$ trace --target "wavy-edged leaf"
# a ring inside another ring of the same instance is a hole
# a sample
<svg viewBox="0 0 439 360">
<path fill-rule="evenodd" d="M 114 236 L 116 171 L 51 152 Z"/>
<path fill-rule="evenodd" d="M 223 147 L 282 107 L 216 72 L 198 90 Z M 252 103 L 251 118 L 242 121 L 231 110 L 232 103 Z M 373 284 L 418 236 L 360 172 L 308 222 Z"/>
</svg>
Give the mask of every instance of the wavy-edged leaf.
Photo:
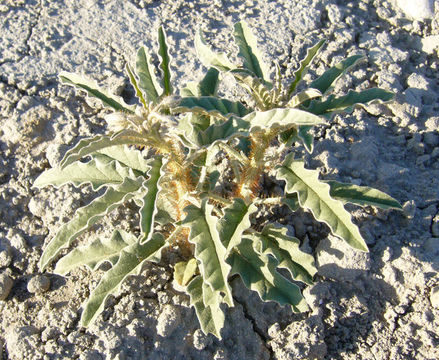
<svg viewBox="0 0 439 360">
<path fill-rule="evenodd" d="M 91 270 L 95 270 L 99 265 L 105 261 L 109 261 L 114 266 L 119 258 L 120 252 L 125 248 L 133 244 L 137 241 L 137 238 L 133 235 L 121 230 L 115 230 L 110 238 L 97 238 L 89 244 L 85 246 L 77 247 L 58 261 L 55 268 L 54 273 L 61 275 L 65 275 L 75 268 L 81 266 L 85 265 Z"/>
<path fill-rule="evenodd" d="M 241 85 L 248 89 L 253 98 L 257 104 L 258 108 L 261 110 L 265 110 L 269 108 L 271 104 L 272 96 L 268 87 L 264 85 L 263 80 L 258 78 L 253 74 L 249 72 L 242 69 L 235 69 L 230 72 Z"/>
<path fill-rule="evenodd" d="M 143 238 L 141 242 L 142 244 L 150 239 L 154 226 L 154 219 L 158 211 L 156 201 L 161 188 L 159 184 L 160 179 L 164 174 L 163 167 L 164 163 L 162 158 L 157 157 L 149 164 L 150 168 L 148 172 L 148 180 L 144 181 L 143 187 L 147 189 L 147 193 L 142 199 L 143 204 L 140 210 L 140 227 Z"/>
<path fill-rule="evenodd" d="M 194 257 L 188 261 L 179 262 L 175 264 L 174 269 L 174 278 L 178 284 L 182 286 L 186 286 L 194 276 L 196 273 L 198 268 L 197 261 Z"/>
<path fill-rule="evenodd" d="M 98 150 L 97 152 L 110 158 L 116 160 L 120 163 L 128 167 L 141 172 L 145 173 L 149 168 L 148 164 L 150 160 L 145 158 L 142 152 L 137 149 L 123 145 L 115 145 Z"/>
<path fill-rule="evenodd" d="M 314 142 L 314 137 L 308 132 L 313 128 L 310 126 L 306 125 L 304 126 L 299 126 L 299 129 L 297 135 L 302 141 L 308 153 L 312 153 L 313 152 Z"/>
<path fill-rule="evenodd" d="M 48 185 L 52 185 L 57 188 L 65 184 L 71 184 L 77 187 L 84 184 L 91 184 L 92 188 L 96 190 L 103 186 L 117 185 L 122 183 L 127 176 L 134 176 L 133 171 L 121 165 L 120 163 L 109 158 L 97 158 L 85 163 L 77 161 L 63 168 L 56 167 L 44 171 L 35 181 L 33 185 L 34 187 L 41 188 Z"/>
<path fill-rule="evenodd" d="M 358 62 L 365 57 L 361 55 L 355 55 L 347 58 L 342 61 L 326 71 L 309 85 L 309 88 L 314 88 L 319 90 L 324 95 L 331 87 L 334 82 L 347 71 Z"/>
<path fill-rule="evenodd" d="M 135 196 L 135 192 L 141 187 L 142 181 L 142 176 L 136 179 L 125 178 L 124 182 L 115 188 L 108 188 L 103 195 L 95 199 L 89 204 L 77 210 L 74 218 L 62 226 L 48 244 L 44 250 L 39 263 L 39 266 L 42 272 L 59 253 L 62 249 L 70 245 L 72 241 L 100 219 L 109 213 L 123 203 L 129 200 Z"/>
<path fill-rule="evenodd" d="M 172 95 L 173 91 L 171 83 L 170 58 L 166 38 L 166 33 L 161 25 L 158 31 L 158 38 L 159 48 L 158 53 L 161 59 L 160 65 L 159 66 L 162 72 L 163 78 L 162 77 L 163 94 L 161 94 L 165 96 Z"/>
<path fill-rule="evenodd" d="M 118 145 L 126 145 L 149 146 L 150 144 L 148 140 L 140 134 L 132 130 L 124 130 L 112 136 L 102 135 L 98 135 L 91 138 L 86 138 L 81 140 L 72 148 L 66 152 L 59 166 L 63 168 L 80 159 L 83 157 L 106 148 Z"/>
<path fill-rule="evenodd" d="M 277 272 L 276 269 L 278 263 L 276 259 L 269 255 L 257 253 L 253 247 L 250 239 L 244 238 L 237 248 L 239 252 L 233 252 L 228 260 L 232 267 L 232 274 L 239 274 L 246 286 L 250 289 L 257 292 L 263 301 L 274 301 L 282 305 L 290 304 L 294 312 L 303 312 L 309 309 L 302 295 L 298 286 L 292 283 Z"/>
<path fill-rule="evenodd" d="M 290 98 L 297 86 L 299 84 L 303 77 L 307 72 L 309 68 L 312 61 L 326 41 L 325 39 L 322 39 L 313 46 L 307 49 L 307 54 L 305 58 L 301 61 L 298 70 L 294 74 L 294 78 L 288 88 L 288 98 Z"/>
<path fill-rule="evenodd" d="M 373 206 L 384 209 L 394 209 L 401 210 L 402 208 L 401 204 L 396 200 L 382 191 L 369 187 L 334 181 L 327 181 L 330 187 L 330 195 L 334 198 L 346 203 L 351 203 L 362 206 Z"/>
<path fill-rule="evenodd" d="M 288 103 L 286 107 L 290 107 L 294 108 L 312 99 L 323 96 L 322 95 L 322 94 L 319 90 L 310 88 L 303 91 L 293 96 L 289 102 Z"/>
<path fill-rule="evenodd" d="M 248 121 L 233 116 L 227 120 L 219 124 L 215 124 L 211 125 L 204 131 L 198 132 L 198 142 L 199 146 L 209 146 L 213 144 L 217 141 L 226 141 L 234 137 L 243 136 L 247 136 L 250 125 Z"/>
<path fill-rule="evenodd" d="M 243 67 L 253 73 L 259 78 L 263 81 L 269 81 L 270 77 L 270 72 L 268 66 L 263 62 L 263 58 L 261 53 L 257 47 L 257 42 L 256 38 L 249 27 L 245 22 L 241 21 L 234 25 L 234 32 L 233 34 L 236 42 L 239 48 L 239 52 L 238 54 L 243 60 Z"/>
<path fill-rule="evenodd" d="M 204 283 L 201 276 L 196 276 L 189 284 L 186 289 L 190 297 L 190 302 L 192 306 L 194 306 L 201 328 L 204 334 L 211 333 L 219 339 L 221 340 L 221 336 L 220 332 L 224 325 L 225 316 L 220 306 L 219 306 L 222 301 L 221 296 L 218 292 L 214 292 L 209 286 Z M 205 305 L 204 299 L 208 298 L 210 305 Z"/>
<path fill-rule="evenodd" d="M 160 87 L 159 83 L 155 75 L 153 66 L 152 66 L 150 57 L 143 46 L 137 51 L 136 64 L 136 72 L 139 77 L 139 86 L 144 92 L 148 101 L 155 103 L 158 102 Z"/>
<path fill-rule="evenodd" d="M 362 104 L 364 105 L 374 101 L 384 101 L 382 102 L 390 101 L 394 97 L 394 93 L 378 88 L 371 88 L 358 92 L 351 90 L 345 95 L 340 97 L 336 97 L 333 95 L 329 96 L 328 99 L 322 102 L 318 101 L 311 101 L 310 106 L 306 110 L 319 115 L 324 115 L 324 114 L 342 111 L 347 112 L 352 112 L 354 106 L 358 104 Z"/>
<path fill-rule="evenodd" d="M 134 113 L 133 109 L 129 105 L 125 104 L 122 98 L 111 94 L 99 88 L 99 87 L 96 83 L 76 74 L 63 71 L 58 75 L 60 79 L 63 83 L 74 86 L 83 90 L 90 96 L 95 97 L 102 101 L 104 105 L 112 108 L 118 111 L 130 113 Z"/>
<path fill-rule="evenodd" d="M 293 154 L 289 154 L 285 159 L 283 165 L 277 168 L 277 178 L 286 181 L 285 190 L 286 193 L 297 193 L 300 205 L 305 208 L 311 211 L 317 220 L 325 222 L 329 226 L 333 233 L 346 241 L 352 247 L 362 251 L 368 251 L 367 246 L 359 231 L 357 226 L 351 221 L 351 216 L 344 208 L 341 201 L 333 199 L 330 195 L 330 186 L 318 179 L 319 171 L 313 170 L 305 169 L 303 160 L 295 160 Z"/>
<path fill-rule="evenodd" d="M 142 104 L 143 104 L 144 108 L 147 108 L 148 106 L 146 101 L 137 81 L 136 76 L 132 70 L 129 64 L 127 62 L 126 66 L 126 70 L 128 74 L 130 81 L 131 84 L 134 88 L 137 96 Z"/>
<path fill-rule="evenodd" d="M 143 263 L 151 258 L 165 246 L 165 241 L 162 235 L 157 233 L 148 242 L 143 245 L 136 243 L 125 248 L 121 252 L 117 263 L 103 275 L 97 286 L 91 293 L 89 298 L 83 306 L 84 310 L 81 317 L 81 325 L 85 327 L 92 323 L 103 310 L 105 306 L 105 302 L 109 295 L 117 293 L 120 289 L 121 285 L 126 278 L 131 275 L 138 275 L 142 269 Z"/>
<path fill-rule="evenodd" d="M 224 72 L 230 71 L 232 69 L 237 68 L 228 58 L 224 53 L 217 53 L 212 50 L 207 44 L 203 37 L 200 29 L 197 30 L 194 41 L 195 46 L 198 57 L 203 64 L 207 67 L 212 67 Z"/>
<path fill-rule="evenodd" d="M 316 125 L 325 123 L 324 119 L 306 111 L 290 108 L 284 109 L 278 108 L 263 112 L 259 111 L 255 111 L 244 117 L 243 120 L 250 123 L 250 131 L 258 131 L 268 129 L 286 129 L 293 126 L 306 125 Z"/>
<path fill-rule="evenodd" d="M 228 305 L 233 306 L 233 302 L 231 289 L 228 283 L 228 276 L 230 272 L 230 266 L 225 262 L 226 250 L 220 239 L 217 229 L 217 218 L 211 215 L 213 206 L 209 204 L 203 199 L 201 209 L 191 204 L 183 210 L 188 214 L 181 224 L 190 228 L 189 241 L 195 245 L 195 256 L 199 263 L 200 272 L 204 281 L 215 291 L 223 292 L 225 301 Z"/>
<path fill-rule="evenodd" d="M 300 250 L 300 240 L 287 234 L 288 229 L 284 227 L 276 227 L 272 225 L 266 225 L 261 233 L 256 233 L 252 234 L 251 238 L 254 244 L 253 246 L 259 253 L 270 254 L 276 258 L 278 262 L 278 267 L 287 269 L 295 280 L 311 285 L 313 284 L 313 277 L 317 272 L 313 256 Z"/>
<path fill-rule="evenodd" d="M 241 117 L 249 113 L 249 110 L 241 103 L 211 96 L 202 96 L 200 97 L 184 97 L 180 100 L 178 106 L 173 111 L 177 113 L 180 112 L 194 112 L 202 115 L 218 117 L 226 119 L 233 115 Z"/>
<path fill-rule="evenodd" d="M 229 253 L 236 246 L 240 243 L 243 232 L 251 227 L 250 216 L 257 211 L 257 207 L 254 204 L 246 205 L 243 199 L 235 198 L 232 204 L 224 209 L 224 215 L 217 224 L 218 233 L 222 242 L 226 248 L 226 252 Z"/>
</svg>

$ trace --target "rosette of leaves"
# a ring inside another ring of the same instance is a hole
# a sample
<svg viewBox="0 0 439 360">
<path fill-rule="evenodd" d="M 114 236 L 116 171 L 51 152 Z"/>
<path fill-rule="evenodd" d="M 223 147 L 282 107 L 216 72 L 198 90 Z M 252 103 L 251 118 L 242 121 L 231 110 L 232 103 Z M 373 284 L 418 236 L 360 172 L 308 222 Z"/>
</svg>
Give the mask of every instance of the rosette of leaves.
<svg viewBox="0 0 439 360">
<path fill-rule="evenodd" d="M 195 42 L 196 50 L 201 61 L 208 67 L 213 67 L 222 72 L 231 74 L 242 87 L 251 95 L 256 109 L 265 111 L 276 108 L 297 108 L 330 119 L 334 113 L 343 112 L 351 112 L 356 105 L 364 105 L 376 101 L 390 101 L 393 97 L 393 93 L 379 88 L 371 88 L 360 91 L 349 90 L 347 94 L 342 96 L 336 96 L 331 93 L 334 83 L 344 74 L 361 61 L 364 60 L 364 56 L 358 55 L 349 56 L 329 69 L 309 84 L 300 92 L 296 91 L 315 58 L 325 43 L 322 39 L 309 49 L 296 70 L 292 79 L 288 79 L 283 76 L 279 64 L 275 62 L 273 73 L 264 61 L 262 55 L 257 46 L 257 40 L 249 26 L 244 22 L 238 22 L 234 27 L 233 36 L 239 50 L 238 55 L 242 60 L 242 64 L 238 65 L 231 62 L 226 54 L 216 52 L 208 46 L 200 30 L 196 33 Z M 311 127 L 307 125 L 301 125 L 283 133 L 280 140 L 290 145 L 294 141 L 301 141 L 309 152 L 312 152 L 314 139 L 309 131 Z"/>
<path fill-rule="evenodd" d="M 145 262 L 161 261 L 162 250 L 169 247 L 179 248 L 183 260 L 174 265 L 174 279 L 188 294 L 204 332 L 213 334 L 219 338 L 225 320 L 223 304 L 235 306 L 229 279 L 238 274 L 248 288 L 257 292 L 262 300 L 290 306 L 293 311 L 302 312 L 308 310 L 298 283 L 311 284 L 316 271 L 313 256 L 300 250 L 300 240 L 288 235 L 286 227 L 272 223 L 260 229 L 254 221 L 261 204 L 276 206 L 296 202 L 313 213 L 317 220 L 327 223 L 335 235 L 342 238 L 356 248 L 367 252 L 367 246 L 343 205 L 347 202 L 389 208 L 401 208 L 397 201 L 375 189 L 334 182 L 320 181 L 318 171 L 306 169 L 302 160 L 296 160 L 291 152 L 282 162 L 280 152 L 274 156 L 266 153 L 268 146 L 282 138 L 282 134 L 305 126 L 324 124 L 325 118 L 303 108 L 292 107 L 254 108 L 246 107 L 243 103 L 218 97 L 219 65 L 213 63 L 201 81 L 190 83 L 177 95 L 171 84 L 170 58 L 164 28 L 158 28 L 158 70 L 153 65 L 153 60 L 144 47 L 138 50 L 134 69 L 127 65 L 128 76 L 141 105 L 136 107 L 125 104 L 122 99 L 101 89 L 94 83 L 70 73 L 61 73 L 60 80 L 99 99 L 114 112 L 107 117 L 109 133 L 81 140 L 66 153 L 59 166 L 45 171 L 34 182 L 35 187 L 88 184 L 101 195 L 87 205 L 79 209 L 70 221 L 62 225 L 46 246 L 40 260 L 40 269 L 45 270 L 57 259 L 55 272 L 64 275 L 80 265 L 95 271 L 103 261 L 111 265 L 83 306 L 81 325 L 86 326 L 99 316 L 109 295 L 116 293 L 127 276 L 139 274 Z M 128 201 L 134 201 L 139 207 L 140 218 L 139 229 L 129 233 L 115 228 L 112 237 L 92 239 L 86 245 L 74 248 L 58 259 L 77 237 L 110 212 Z M 265 171 L 276 168 L 277 178 L 286 182 L 284 195 L 261 199 L 258 185 Z M 221 177 L 213 161 L 220 153 L 226 156 L 233 171 L 227 190 L 219 184 Z M 252 62 L 261 64 L 260 59 L 253 53 Z M 282 275 L 278 268 L 287 269 Z"/>
</svg>

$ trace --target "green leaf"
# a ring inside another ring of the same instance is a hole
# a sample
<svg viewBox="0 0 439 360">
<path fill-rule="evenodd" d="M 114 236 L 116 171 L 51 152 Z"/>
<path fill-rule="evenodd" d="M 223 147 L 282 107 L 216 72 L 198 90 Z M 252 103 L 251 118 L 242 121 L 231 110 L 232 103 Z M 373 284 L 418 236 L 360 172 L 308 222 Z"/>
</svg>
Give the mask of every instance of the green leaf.
<svg viewBox="0 0 439 360">
<path fill-rule="evenodd" d="M 115 230 L 110 238 L 98 238 L 86 246 L 77 247 L 58 261 L 54 271 L 56 274 L 65 275 L 75 268 L 84 265 L 88 267 L 91 271 L 97 269 L 99 265 L 105 261 L 110 262 L 113 266 L 118 261 L 120 252 L 125 248 L 133 244 L 137 241 L 137 238 L 133 235 L 121 230 Z"/>
<path fill-rule="evenodd" d="M 81 325 L 85 327 L 92 323 L 103 310 L 105 306 L 105 301 L 109 295 L 117 293 L 120 289 L 121 285 L 126 278 L 131 275 L 138 275 L 142 269 L 143 263 L 151 258 L 165 246 L 164 237 L 160 234 L 155 234 L 152 239 L 143 245 L 139 245 L 139 243 L 132 244 L 121 251 L 118 261 L 113 267 L 104 274 L 96 288 L 93 290 L 84 306 L 84 310 L 81 317 Z"/>
<path fill-rule="evenodd" d="M 190 297 L 190 302 L 192 306 L 194 306 L 201 328 L 204 334 L 211 333 L 219 339 L 221 340 L 220 332 L 224 325 L 225 316 L 220 306 L 221 300 L 221 295 L 217 292 L 212 291 L 212 289 L 204 283 L 201 276 L 196 276 L 189 284 L 186 289 Z M 205 305 L 204 300 L 206 298 L 210 299 L 209 304 L 211 305 Z"/>
<path fill-rule="evenodd" d="M 194 276 L 195 275 L 198 268 L 197 261 L 194 257 L 188 261 L 179 262 L 175 264 L 174 269 L 174 278 L 178 284 L 185 287 Z"/>
<path fill-rule="evenodd" d="M 86 91 L 89 96 L 95 97 L 101 100 L 104 105 L 112 108 L 118 111 L 130 113 L 134 113 L 133 109 L 129 105 L 125 104 L 122 98 L 117 96 L 112 95 L 99 88 L 97 84 L 80 76 L 73 73 L 63 71 L 58 75 L 61 81 L 66 84 L 71 85 Z"/>
<path fill-rule="evenodd" d="M 282 227 L 276 227 L 272 225 L 266 225 L 261 233 L 252 234 L 251 239 L 253 240 L 255 249 L 260 253 L 269 254 L 273 256 L 278 260 L 278 267 L 287 269 L 295 280 L 311 285 L 313 284 L 313 277 L 317 272 L 313 256 L 304 252 L 299 249 L 300 243 L 299 239 L 287 235 L 288 228 Z"/>
<path fill-rule="evenodd" d="M 308 112 L 302 110 L 290 108 L 284 109 L 280 108 L 262 112 L 260 111 L 255 111 L 244 117 L 243 120 L 250 123 L 250 131 L 257 131 L 269 129 L 282 129 L 284 130 L 293 126 L 304 125 L 316 125 L 325 123 L 324 119 Z"/>
<path fill-rule="evenodd" d="M 291 194 L 285 194 L 284 198 L 283 196 L 281 202 L 289 207 L 292 212 L 296 212 L 300 207 L 300 206 L 296 192 Z"/>
<path fill-rule="evenodd" d="M 213 206 L 209 204 L 203 199 L 201 209 L 191 204 L 183 210 L 188 214 L 181 224 L 190 228 L 189 241 L 195 245 L 195 256 L 199 263 L 199 269 L 204 281 L 215 291 L 223 292 L 225 297 L 225 301 L 229 306 L 233 306 L 233 301 L 230 287 L 228 283 L 228 276 L 230 271 L 230 267 L 225 261 L 226 249 L 221 242 L 217 228 L 217 218 L 211 215 Z"/>
<path fill-rule="evenodd" d="M 339 201 L 330 197 L 330 186 L 318 179 L 319 171 L 305 169 L 303 160 L 294 160 L 293 154 L 289 154 L 282 165 L 277 168 L 277 178 L 286 181 L 285 193 L 297 193 L 300 205 L 305 208 L 311 211 L 316 219 L 326 223 L 334 234 L 345 240 L 352 247 L 362 251 L 368 251 L 367 246 L 359 231 L 357 226 L 352 222 L 350 214 L 344 209 L 343 204 Z"/>
<path fill-rule="evenodd" d="M 204 77 L 198 85 L 198 94 L 194 94 L 197 96 L 217 96 L 217 92 L 219 84 L 219 73 L 217 69 L 213 68 L 209 68 L 209 69 Z"/>
<path fill-rule="evenodd" d="M 269 255 L 257 253 L 253 247 L 250 239 L 244 238 L 238 246 L 239 253 L 233 252 L 228 261 L 232 266 L 232 274 L 239 274 L 246 286 L 250 289 L 257 292 L 263 301 L 274 301 L 282 305 L 290 304 L 294 312 L 303 312 L 308 310 L 308 307 L 300 292 L 300 288 L 279 274 L 276 270 L 278 263 L 276 259 Z"/>
<path fill-rule="evenodd" d="M 247 71 L 240 69 L 235 69 L 230 72 L 241 85 L 248 89 L 248 90 L 257 104 L 258 108 L 261 110 L 265 110 L 269 108 L 271 104 L 272 96 L 268 87 L 264 85 L 263 81 L 256 77 L 251 73 Z"/>
<path fill-rule="evenodd" d="M 250 112 L 242 103 L 219 98 L 212 96 L 203 96 L 201 97 L 183 97 L 180 101 L 178 105 L 173 111 L 177 113 L 182 112 L 194 112 L 202 115 L 218 117 L 225 119 L 233 115 L 236 115 L 240 117 L 244 116 Z"/>
<path fill-rule="evenodd" d="M 322 94 L 319 90 L 310 88 L 310 89 L 305 90 L 293 96 L 286 106 L 286 107 L 290 107 L 295 108 L 304 103 L 314 98 L 320 97 L 323 95 Z"/>
<path fill-rule="evenodd" d="M 325 72 L 319 77 L 310 84 L 308 88 L 314 88 L 319 90 L 324 95 L 331 87 L 334 82 L 347 71 L 358 62 L 365 57 L 361 55 L 355 55 L 350 57 L 349 57 L 339 63 Z"/>
<path fill-rule="evenodd" d="M 239 49 L 238 55 L 242 57 L 243 63 L 244 68 L 250 71 L 263 81 L 269 81 L 270 77 L 269 67 L 264 63 L 262 59 L 262 55 L 257 47 L 257 41 L 251 30 L 245 22 L 242 21 L 235 24 L 234 29 L 234 37 Z"/>
<path fill-rule="evenodd" d="M 66 153 L 60 164 L 60 168 L 64 168 L 74 162 L 86 156 L 102 150 L 106 148 L 118 145 L 124 145 L 149 146 L 150 144 L 148 140 L 140 134 L 131 130 L 124 130 L 113 136 L 101 135 L 94 136 L 93 138 L 86 138 L 81 140 L 72 148 L 68 151 Z"/>
<path fill-rule="evenodd" d="M 236 246 L 240 243 L 243 232 L 251 227 L 250 216 L 257 211 L 257 207 L 254 204 L 246 205 L 243 199 L 235 198 L 232 204 L 224 209 L 224 215 L 220 220 L 217 225 L 219 236 L 226 249 L 227 254 Z"/>
<path fill-rule="evenodd" d="M 136 71 L 139 78 L 139 86 L 144 92 L 149 102 L 157 103 L 159 96 L 158 91 L 160 90 L 160 86 L 156 77 L 154 73 L 154 70 L 151 64 L 151 60 L 143 46 L 137 51 L 136 66 Z"/>
<path fill-rule="evenodd" d="M 144 182 L 143 187 L 147 188 L 147 193 L 142 199 L 143 205 L 140 210 L 140 227 L 142 234 L 143 238 L 141 242 L 142 244 L 150 239 L 152 235 L 153 230 L 154 226 L 154 219 L 158 211 L 156 203 L 158 195 L 161 189 L 159 182 L 160 178 L 164 175 L 163 166 L 163 161 L 160 157 L 156 157 L 150 164 L 150 169 L 148 172 L 148 180 Z"/>
<path fill-rule="evenodd" d="M 123 203 L 134 197 L 136 192 L 141 186 L 142 176 L 135 180 L 129 178 L 125 178 L 124 182 L 115 188 L 108 188 L 103 195 L 95 199 L 89 204 L 77 210 L 74 218 L 60 228 L 44 250 L 40 260 L 39 265 L 41 271 L 45 270 L 47 267 L 63 248 L 68 247 L 72 241 L 100 219 L 109 213 Z"/>
<path fill-rule="evenodd" d="M 113 146 L 107 147 L 101 149 L 96 152 L 112 159 L 116 160 L 123 165 L 138 171 L 145 173 L 149 168 L 148 164 L 150 160 L 145 158 L 142 152 L 134 148 L 123 145 L 117 145 Z"/>
<path fill-rule="evenodd" d="M 297 134 L 298 137 L 302 140 L 306 150 L 310 153 L 314 152 L 313 151 L 314 141 L 314 137 L 308 132 L 313 128 L 310 126 L 305 125 L 307 126 L 299 126 L 299 130 Z"/>
<path fill-rule="evenodd" d="M 226 141 L 234 137 L 243 136 L 248 136 L 248 130 L 250 126 L 249 122 L 240 118 L 232 117 L 225 121 L 219 124 L 215 124 L 211 125 L 204 131 L 198 132 L 198 142 L 199 146 L 210 146 L 217 141 Z"/>
<path fill-rule="evenodd" d="M 33 186 L 39 188 L 49 185 L 53 185 L 57 188 L 65 184 L 69 183 L 77 187 L 84 184 L 89 183 L 95 191 L 104 186 L 117 185 L 122 183 L 126 177 L 134 177 L 132 170 L 120 165 L 120 163 L 109 158 L 100 158 L 98 159 L 92 159 L 91 161 L 84 163 L 77 161 L 69 165 L 62 169 L 57 167 L 46 170 L 36 179 Z"/>
<path fill-rule="evenodd" d="M 323 39 L 316 44 L 310 48 L 308 48 L 306 57 L 301 61 L 299 68 L 294 74 L 294 79 L 291 83 L 288 88 L 288 98 L 290 98 L 297 86 L 300 82 L 305 74 L 307 73 L 309 68 L 312 61 L 326 41 L 327 40 Z"/>
<path fill-rule="evenodd" d="M 310 105 L 306 110 L 318 115 L 342 111 L 347 112 L 352 112 L 354 106 L 358 104 L 367 104 L 373 101 L 390 101 L 394 97 L 394 93 L 378 88 L 373 88 L 358 92 L 351 90 L 345 95 L 340 97 L 336 97 L 333 95 L 329 96 L 327 100 L 322 102 L 318 101 L 312 101 Z"/>
<path fill-rule="evenodd" d="M 168 48 L 166 40 L 166 34 L 162 26 L 158 29 L 158 35 L 159 49 L 158 53 L 161 58 L 160 66 L 163 76 L 162 83 L 164 91 L 162 95 L 167 96 L 172 94 L 173 92 L 170 79 L 171 79 L 170 64 L 170 59 L 168 51 Z"/>
<path fill-rule="evenodd" d="M 207 67 L 211 67 L 215 68 L 220 71 L 226 72 L 237 67 L 230 62 L 230 61 L 224 53 L 217 53 L 212 50 L 207 44 L 203 37 L 200 28 L 195 35 L 194 43 L 198 57 L 203 64 Z"/>
<path fill-rule="evenodd" d="M 373 206 L 384 209 L 396 209 L 401 211 L 402 207 L 398 201 L 381 191 L 370 187 L 338 182 L 336 181 L 327 181 L 330 187 L 330 195 L 334 198 L 346 203 L 351 203 L 363 206 Z"/>
</svg>

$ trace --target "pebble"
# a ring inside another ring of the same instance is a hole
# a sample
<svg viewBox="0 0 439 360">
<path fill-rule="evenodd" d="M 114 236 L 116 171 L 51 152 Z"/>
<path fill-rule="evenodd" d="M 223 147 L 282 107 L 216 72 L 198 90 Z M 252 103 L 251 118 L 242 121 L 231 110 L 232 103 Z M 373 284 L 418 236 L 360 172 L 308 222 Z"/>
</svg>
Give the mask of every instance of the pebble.
<svg viewBox="0 0 439 360">
<path fill-rule="evenodd" d="M 10 246 L 4 241 L 0 239 L 0 268 L 7 267 L 11 264 L 12 260 L 12 255 Z"/>
<path fill-rule="evenodd" d="M 434 16 L 434 0 L 397 0 L 397 4 L 400 9 L 405 13 L 405 15 L 415 20 L 432 19 Z"/>
<path fill-rule="evenodd" d="M 207 347 L 212 343 L 212 337 L 203 333 L 201 329 L 198 329 L 194 332 L 193 337 L 193 343 L 194 347 L 198 350 L 203 350 Z"/>
<path fill-rule="evenodd" d="M 50 286 L 50 281 L 48 277 L 44 275 L 37 275 L 33 277 L 32 277 L 30 281 L 28 282 L 27 289 L 30 293 L 37 293 L 35 294 L 43 293 L 49 290 Z"/>
<path fill-rule="evenodd" d="M 430 296 L 430 301 L 433 307 L 438 308 L 439 308 L 439 286 L 434 286 L 436 287 L 432 288 Z"/>
<path fill-rule="evenodd" d="M 171 335 L 179 325 L 181 322 L 181 314 L 178 308 L 174 306 L 170 305 L 164 305 L 163 309 L 158 318 L 157 325 L 157 334 L 163 337 L 167 337 Z"/>
<path fill-rule="evenodd" d="M 4 274 L 0 274 L 0 301 L 6 300 L 11 290 L 13 285 L 13 281 L 12 280 L 8 275 Z"/>
</svg>

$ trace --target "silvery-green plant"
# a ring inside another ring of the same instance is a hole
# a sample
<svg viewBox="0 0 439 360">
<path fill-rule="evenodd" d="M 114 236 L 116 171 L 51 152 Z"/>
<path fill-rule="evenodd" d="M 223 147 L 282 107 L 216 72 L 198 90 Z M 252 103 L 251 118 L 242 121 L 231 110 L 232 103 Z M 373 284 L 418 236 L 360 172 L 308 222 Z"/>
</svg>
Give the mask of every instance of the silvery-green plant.
<svg viewBox="0 0 439 360">
<path fill-rule="evenodd" d="M 114 112 L 107 116 L 108 133 L 81 140 L 66 153 L 59 166 L 45 171 L 34 182 L 35 187 L 90 184 L 93 190 L 104 192 L 87 205 L 77 210 L 73 218 L 61 227 L 44 249 L 39 265 L 43 272 L 81 234 L 117 207 L 131 200 L 138 205 L 140 215 L 139 236 L 115 228 L 111 237 L 91 240 L 84 246 L 73 249 L 56 262 L 55 272 L 64 276 L 76 267 L 84 265 L 94 271 L 104 262 L 111 264 L 82 308 L 81 325 L 86 326 L 99 316 L 109 295 L 116 293 L 127 276 L 138 274 L 144 263 L 161 261 L 162 250 L 169 247 L 179 248 L 183 261 L 174 264 L 174 280 L 188 293 L 204 332 L 213 334 L 219 338 L 225 320 L 223 303 L 234 307 L 230 278 L 237 273 L 248 288 L 257 292 L 262 300 L 290 306 L 296 312 L 306 311 L 307 307 L 297 283 L 312 284 L 316 269 L 312 255 L 301 252 L 299 240 L 289 235 L 285 226 L 270 223 L 261 229 L 254 221 L 261 206 L 279 206 L 285 203 L 294 210 L 299 206 L 310 211 L 318 221 L 325 222 L 333 233 L 358 250 L 367 251 L 367 247 L 360 233 L 343 204 L 371 205 L 387 209 L 400 209 L 396 200 L 376 189 L 331 181 L 319 180 L 319 171 L 306 169 L 303 160 L 295 158 L 293 151 L 284 156 L 291 145 L 298 141 L 310 144 L 307 129 L 326 122 L 323 116 L 359 103 L 390 99 L 391 94 L 378 89 L 365 93 L 349 93 L 343 98 L 323 97 L 331 85 L 348 67 L 345 63 L 329 70 L 311 84 L 308 90 L 293 96 L 294 90 L 323 42 L 311 48 L 295 74 L 295 78 L 285 90 L 277 70 L 275 84 L 270 83 L 268 70 L 261 60 L 254 37 L 243 22 L 235 25 L 235 36 L 243 62 L 243 67 L 233 66 L 223 54 L 215 54 L 198 34 L 196 44 L 201 59 L 210 66 L 201 82 L 191 83 L 177 95 L 171 83 L 170 58 L 163 28 L 158 30 L 158 69 L 152 66 L 153 60 L 144 47 L 138 51 L 134 70 L 128 65 L 126 69 L 140 106 L 129 106 L 120 98 L 107 93 L 91 82 L 71 73 L 61 73 L 59 79 L 99 99 Z M 219 71 L 231 72 L 255 97 L 254 107 L 218 97 Z M 260 182 L 264 173 L 274 170 L 279 181 L 285 183 L 284 193 L 269 197 L 261 195 Z M 214 158 L 225 155 L 232 170 L 229 177 L 220 174 L 214 165 Z M 281 144 L 274 153 L 267 154 L 267 148 L 274 144 Z M 288 273 L 281 275 L 277 268 L 285 268 Z"/>
</svg>

